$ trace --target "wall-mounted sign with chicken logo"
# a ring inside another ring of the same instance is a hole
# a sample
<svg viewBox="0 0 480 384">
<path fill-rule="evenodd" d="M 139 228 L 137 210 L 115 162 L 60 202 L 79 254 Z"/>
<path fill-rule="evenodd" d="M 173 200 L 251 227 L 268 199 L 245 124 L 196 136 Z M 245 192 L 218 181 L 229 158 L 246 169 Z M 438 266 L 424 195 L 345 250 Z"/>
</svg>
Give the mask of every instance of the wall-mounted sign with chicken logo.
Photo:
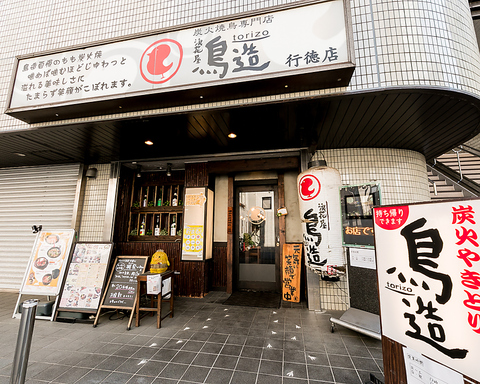
<svg viewBox="0 0 480 384">
<path fill-rule="evenodd" d="M 252 83 L 252 95 L 256 88 L 264 89 L 263 80 L 267 79 L 309 75 L 316 79 L 318 72 L 326 71 L 322 79 L 328 79 L 337 86 L 346 85 L 354 70 L 353 51 L 348 40 L 350 24 L 346 10 L 347 0 L 331 0 L 313 4 L 293 7 L 264 13 L 211 23 L 201 23 L 185 28 L 178 27 L 142 37 L 132 36 L 127 40 L 93 44 L 88 46 L 67 48 L 62 51 L 35 53 L 18 60 L 12 92 L 7 112 L 17 115 L 35 107 L 52 108 L 62 104 L 68 110 L 74 102 L 86 101 L 93 102 L 108 99 L 142 96 L 158 93 L 184 91 L 227 84 L 232 84 L 231 91 L 239 95 L 244 92 L 233 84 L 247 82 Z M 145 104 L 129 105 L 130 109 L 143 108 Z M 24 115 L 32 122 L 32 110 Z M 81 116 L 86 117 L 89 109 L 82 109 Z M 113 106 L 105 104 L 107 111 Z M 312 84 L 313 89 L 319 85 Z"/>
<path fill-rule="evenodd" d="M 163 39 L 157 41 L 149 46 L 144 52 L 140 61 L 140 69 L 143 79 L 152 84 L 159 84 L 164 83 L 171 79 L 178 71 L 182 62 L 183 56 L 183 52 L 182 45 L 177 41 L 170 39 Z"/>
<path fill-rule="evenodd" d="M 314 175 L 310 174 L 306 174 L 300 179 L 299 184 L 299 195 L 302 200 L 306 201 L 311 200 L 318 196 L 321 189 L 321 185 L 318 179 Z"/>
</svg>

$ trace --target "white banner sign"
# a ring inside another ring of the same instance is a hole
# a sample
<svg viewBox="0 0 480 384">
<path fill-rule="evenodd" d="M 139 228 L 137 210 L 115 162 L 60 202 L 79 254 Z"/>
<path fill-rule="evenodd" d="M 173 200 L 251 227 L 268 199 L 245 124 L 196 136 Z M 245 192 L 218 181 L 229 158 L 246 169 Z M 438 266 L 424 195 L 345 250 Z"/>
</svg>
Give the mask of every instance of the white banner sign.
<svg viewBox="0 0 480 384">
<path fill-rule="evenodd" d="M 428 357 L 476 380 L 480 380 L 480 287 L 480 254 L 478 232 L 480 220 L 480 200 L 461 200 L 451 202 L 431 203 L 375 208 L 375 240 L 382 329 L 382 334 Z"/>
<path fill-rule="evenodd" d="M 351 59 L 347 45 L 346 11 L 342 0 L 333 0 L 306 6 L 203 26 L 114 43 L 19 60 L 9 108 L 28 108 L 60 103 L 69 103 L 99 97 L 121 97 L 127 94 L 135 96 L 153 91 L 167 91 L 208 86 L 229 82 L 239 82 L 248 77 L 254 77 L 259 79 L 298 74 L 299 69 L 308 72 L 351 66 Z"/>
</svg>

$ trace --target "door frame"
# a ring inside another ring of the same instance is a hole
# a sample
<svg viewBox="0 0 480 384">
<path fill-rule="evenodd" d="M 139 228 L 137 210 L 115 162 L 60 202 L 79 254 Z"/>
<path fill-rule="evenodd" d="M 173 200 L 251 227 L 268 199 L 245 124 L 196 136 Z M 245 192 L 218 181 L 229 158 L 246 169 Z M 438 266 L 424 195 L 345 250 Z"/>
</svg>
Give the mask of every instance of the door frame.
<svg viewBox="0 0 480 384">
<path fill-rule="evenodd" d="M 234 192 L 234 204 L 233 247 L 233 268 L 232 285 L 233 291 L 239 290 L 239 246 L 238 248 L 239 240 L 238 226 L 239 214 L 239 192 L 250 192 L 273 191 L 274 197 L 272 207 L 273 212 L 275 213 L 279 206 L 279 197 L 278 184 L 277 180 L 270 180 L 273 182 L 264 181 L 260 184 L 258 182 L 242 182 L 235 185 Z M 280 229 L 278 217 L 274 214 L 275 247 L 275 275 L 274 292 L 278 293 L 280 292 L 281 284 L 280 268 L 282 244 L 280 242 Z M 249 288 L 256 290 L 265 290 L 271 283 L 252 282 Z"/>
</svg>

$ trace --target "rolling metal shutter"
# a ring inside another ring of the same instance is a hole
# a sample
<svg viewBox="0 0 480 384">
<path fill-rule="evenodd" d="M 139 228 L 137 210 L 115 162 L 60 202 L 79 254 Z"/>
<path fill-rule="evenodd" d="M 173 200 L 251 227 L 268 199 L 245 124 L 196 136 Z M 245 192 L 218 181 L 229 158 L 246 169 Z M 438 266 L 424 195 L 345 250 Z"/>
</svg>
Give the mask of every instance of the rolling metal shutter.
<svg viewBox="0 0 480 384">
<path fill-rule="evenodd" d="M 80 165 L 76 164 L 30 167 L 7 168 L 0 169 L 0 289 L 19 289 L 21 285 L 25 271 L 36 237 L 32 230 L 33 225 L 42 225 L 42 230 L 49 230 L 68 229 L 72 228 L 72 219 Z"/>
</svg>

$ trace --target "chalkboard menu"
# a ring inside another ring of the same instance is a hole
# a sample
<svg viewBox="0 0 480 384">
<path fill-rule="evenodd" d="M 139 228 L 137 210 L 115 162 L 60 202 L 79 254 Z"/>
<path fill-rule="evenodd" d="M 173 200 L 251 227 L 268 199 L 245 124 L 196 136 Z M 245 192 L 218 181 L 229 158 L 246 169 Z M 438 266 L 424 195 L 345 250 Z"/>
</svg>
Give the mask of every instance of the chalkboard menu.
<svg viewBox="0 0 480 384">
<path fill-rule="evenodd" d="M 132 311 L 128 327 L 129 330 L 133 316 L 136 302 L 137 288 L 137 276 L 144 273 L 149 256 L 117 256 L 108 282 L 106 291 L 103 297 L 101 307 L 97 314 L 94 324 L 96 326 L 101 309 L 106 308 L 123 309 Z"/>
</svg>

